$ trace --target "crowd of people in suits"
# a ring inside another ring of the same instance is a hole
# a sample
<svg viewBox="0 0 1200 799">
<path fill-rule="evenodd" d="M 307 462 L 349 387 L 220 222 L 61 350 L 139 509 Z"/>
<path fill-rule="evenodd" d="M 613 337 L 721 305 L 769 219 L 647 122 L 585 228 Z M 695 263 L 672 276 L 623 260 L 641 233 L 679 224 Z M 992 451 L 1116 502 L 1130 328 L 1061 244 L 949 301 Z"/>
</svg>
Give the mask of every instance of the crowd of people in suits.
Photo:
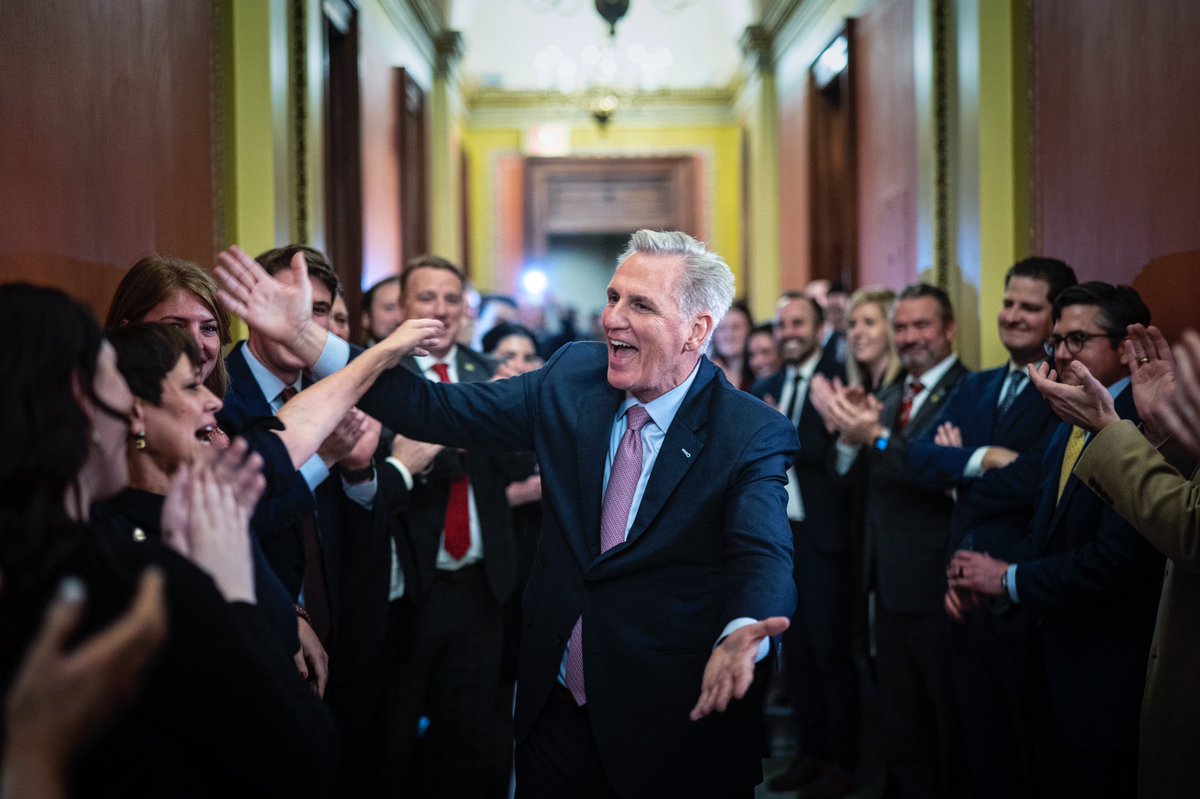
<svg viewBox="0 0 1200 799">
<path fill-rule="evenodd" d="M 1133 288 L 1078 280 L 1065 262 L 1030 257 L 1009 269 L 996 325 L 1009 362 L 974 373 L 955 356 L 956 312 L 944 290 L 920 282 L 898 291 L 817 281 L 780 297 L 773 319 L 757 326 L 720 257 L 686 235 L 639 231 L 619 261 L 603 317 L 603 345 L 580 343 L 570 314 L 555 335 L 521 325 L 503 297 L 471 324 L 469 283 L 451 261 L 422 255 L 363 295 L 363 348 L 348 345 L 350 318 L 336 273 L 321 251 L 298 244 L 250 256 L 235 247 L 219 255 L 215 274 L 189 262 L 151 255 L 124 275 L 101 328 L 82 305 L 51 289 L 0 285 L 0 308 L 12 331 L 3 355 L 0 428 L 13 453 L 0 465 L 0 678 L 6 697 L 2 797 L 106 794 L 509 797 L 515 778 L 519 796 L 750 796 L 769 748 L 761 715 L 773 667 L 789 708 L 796 753 L 767 789 L 807 797 L 842 797 L 857 791 L 864 689 L 876 697 L 888 796 L 1183 796 L 1200 689 L 1194 662 L 1197 543 L 1196 461 L 1200 454 L 1200 337 L 1188 333 L 1172 350 Z M 249 325 L 246 341 L 232 342 L 231 311 Z"/>
</svg>

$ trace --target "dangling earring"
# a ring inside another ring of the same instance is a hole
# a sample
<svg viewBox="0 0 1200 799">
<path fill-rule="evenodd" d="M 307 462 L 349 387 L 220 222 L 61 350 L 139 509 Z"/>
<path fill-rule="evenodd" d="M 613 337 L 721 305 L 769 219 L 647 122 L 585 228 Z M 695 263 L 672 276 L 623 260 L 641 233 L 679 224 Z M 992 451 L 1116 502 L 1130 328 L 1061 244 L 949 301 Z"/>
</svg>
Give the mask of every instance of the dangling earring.
<svg viewBox="0 0 1200 799">
<path fill-rule="evenodd" d="M 135 449 L 140 451 L 146 449 L 146 436 L 144 431 L 131 432 L 131 437 L 133 440 Z"/>
</svg>

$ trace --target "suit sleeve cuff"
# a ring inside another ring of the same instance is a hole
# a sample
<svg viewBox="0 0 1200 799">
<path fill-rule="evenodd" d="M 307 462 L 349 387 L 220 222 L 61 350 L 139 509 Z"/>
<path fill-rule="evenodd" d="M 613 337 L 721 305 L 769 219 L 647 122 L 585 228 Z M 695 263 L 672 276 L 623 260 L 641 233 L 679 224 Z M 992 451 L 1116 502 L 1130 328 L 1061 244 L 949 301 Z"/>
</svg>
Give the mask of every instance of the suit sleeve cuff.
<svg viewBox="0 0 1200 799">
<path fill-rule="evenodd" d="M 333 334 L 326 336 L 326 342 L 321 354 L 311 371 L 313 378 L 318 380 L 333 374 L 346 366 L 349 360 L 350 349 L 348 343 Z"/>
<path fill-rule="evenodd" d="M 401 461 L 393 457 L 387 457 L 386 462 L 392 465 L 400 474 L 409 492 L 413 489 L 414 481 L 411 474 Z"/>
<path fill-rule="evenodd" d="M 1018 564 L 1010 564 L 1007 569 L 1007 589 L 1010 600 L 1015 604 L 1019 604 L 1019 600 L 1016 581 Z"/>
<path fill-rule="evenodd" d="M 714 646 L 720 645 L 722 641 L 735 631 L 744 627 L 757 623 L 757 620 L 747 617 L 740 617 L 729 622 L 725 627 Z M 760 643 L 755 659 L 756 663 L 765 658 L 769 652 L 770 646 L 770 637 L 764 637 Z"/>
<path fill-rule="evenodd" d="M 347 482 L 343 476 L 342 480 L 343 490 L 347 498 L 368 511 L 372 511 L 378 484 L 377 477 L 373 477 L 368 481 L 352 484 Z"/>
<path fill-rule="evenodd" d="M 835 468 L 838 475 L 844 475 L 849 472 L 858 456 L 860 447 L 856 445 L 843 444 L 840 440 L 836 442 L 836 455 Z"/>
<path fill-rule="evenodd" d="M 973 479 L 982 476 L 983 472 L 982 464 L 988 447 L 979 447 L 972 453 L 965 466 L 962 473 L 963 478 L 968 479 Z"/>
</svg>

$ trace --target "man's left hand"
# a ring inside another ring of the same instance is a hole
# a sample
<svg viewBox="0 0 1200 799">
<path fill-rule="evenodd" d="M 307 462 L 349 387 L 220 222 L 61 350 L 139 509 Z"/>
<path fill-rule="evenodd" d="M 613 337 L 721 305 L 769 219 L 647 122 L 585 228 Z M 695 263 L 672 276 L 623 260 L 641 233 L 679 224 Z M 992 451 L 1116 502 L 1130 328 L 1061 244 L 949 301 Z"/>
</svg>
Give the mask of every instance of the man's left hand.
<svg viewBox="0 0 1200 799">
<path fill-rule="evenodd" d="M 755 663 L 761 642 L 765 638 L 782 634 L 788 627 L 790 623 L 786 617 L 771 617 L 762 621 L 739 628 L 729 635 L 713 650 L 704 671 L 701 694 L 698 702 L 688 716 L 693 721 L 697 721 L 713 712 L 724 712 L 731 700 L 743 698 L 752 682 Z"/>
<path fill-rule="evenodd" d="M 1003 592 L 1002 579 L 1010 564 L 982 553 L 960 550 L 953 555 L 947 570 L 948 585 L 951 589 L 962 591 L 970 591 L 989 596 L 1001 596 Z"/>
<path fill-rule="evenodd" d="M 1029 366 L 1028 370 L 1032 383 L 1047 401 L 1056 415 L 1068 423 L 1093 433 L 1121 420 L 1115 410 L 1113 399 L 1106 388 L 1096 379 L 1082 362 L 1075 360 L 1069 366 L 1083 385 L 1076 386 L 1055 382 L 1055 373 L 1045 362 L 1039 367 Z"/>
</svg>

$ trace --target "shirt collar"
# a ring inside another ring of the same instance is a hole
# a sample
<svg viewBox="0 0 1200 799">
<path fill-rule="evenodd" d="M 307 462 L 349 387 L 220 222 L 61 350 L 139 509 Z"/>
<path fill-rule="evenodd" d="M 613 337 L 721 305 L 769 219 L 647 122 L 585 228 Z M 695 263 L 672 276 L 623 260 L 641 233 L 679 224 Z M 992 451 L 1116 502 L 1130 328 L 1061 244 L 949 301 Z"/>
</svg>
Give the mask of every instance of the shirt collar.
<svg viewBox="0 0 1200 799">
<path fill-rule="evenodd" d="M 416 363 L 423 374 L 428 372 L 436 363 L 446 363 L 452 367 L 456 367 L 457 344 L 455 344 L 443 358 L 438 358 L 431 355 L 417 356 L 413 356 Z"/>
<path fill-rule="evenodd" d="M 929 390 L 936 386 L 957 360 L 956 354 L 952 353 L 949 356 L 925 373 L 919 378 L 915 378 L 910 374 L 906 379 L 905 384 L 906 386 L 919 379 L 924 390 Z"/>
<path fill-rule="evenodd" d="M 275 402 L 283 390 L 289 386 L 277 377 L 252 354 L 251 348 L 247 345 L 242 348 L 248 366 L 258 386 L 266 398 L 269 404 Z M 301 381 L 299 380 L 290 386 L 299 391 L 301 387 Z"/>
<path fill-rule="evenodd" d="M 618 410 L 617 419 L 623 416 L 630 406 L 639 404 L 643 405 L 655 425 L 665 433 L 682 404 L 698 373 L 700 363 L 699 359 L 687 378 L 679 385 L 648 403 L 640 403 L 633 395 L 626 392 L 626 398 Z"/>
<path fill-rule="evenodd" d="M 1124 391 L 1126 387 L 1130 385 L 1131 379 L 1130 375 L 1127 375 L 1107 388 L 1111 396 L 1114 399 Z"/>
<path fill-rule="evenodd" d="M 816 348 L 812 354 L 803 362 L 799 366 L 789 365 L 786 368 L 786 377 L 789 381 L 794 379 L 798 375 L 808 381 L 814 374 L 822 356 L 822 352 L 820 348 Z"/>
</svg>

